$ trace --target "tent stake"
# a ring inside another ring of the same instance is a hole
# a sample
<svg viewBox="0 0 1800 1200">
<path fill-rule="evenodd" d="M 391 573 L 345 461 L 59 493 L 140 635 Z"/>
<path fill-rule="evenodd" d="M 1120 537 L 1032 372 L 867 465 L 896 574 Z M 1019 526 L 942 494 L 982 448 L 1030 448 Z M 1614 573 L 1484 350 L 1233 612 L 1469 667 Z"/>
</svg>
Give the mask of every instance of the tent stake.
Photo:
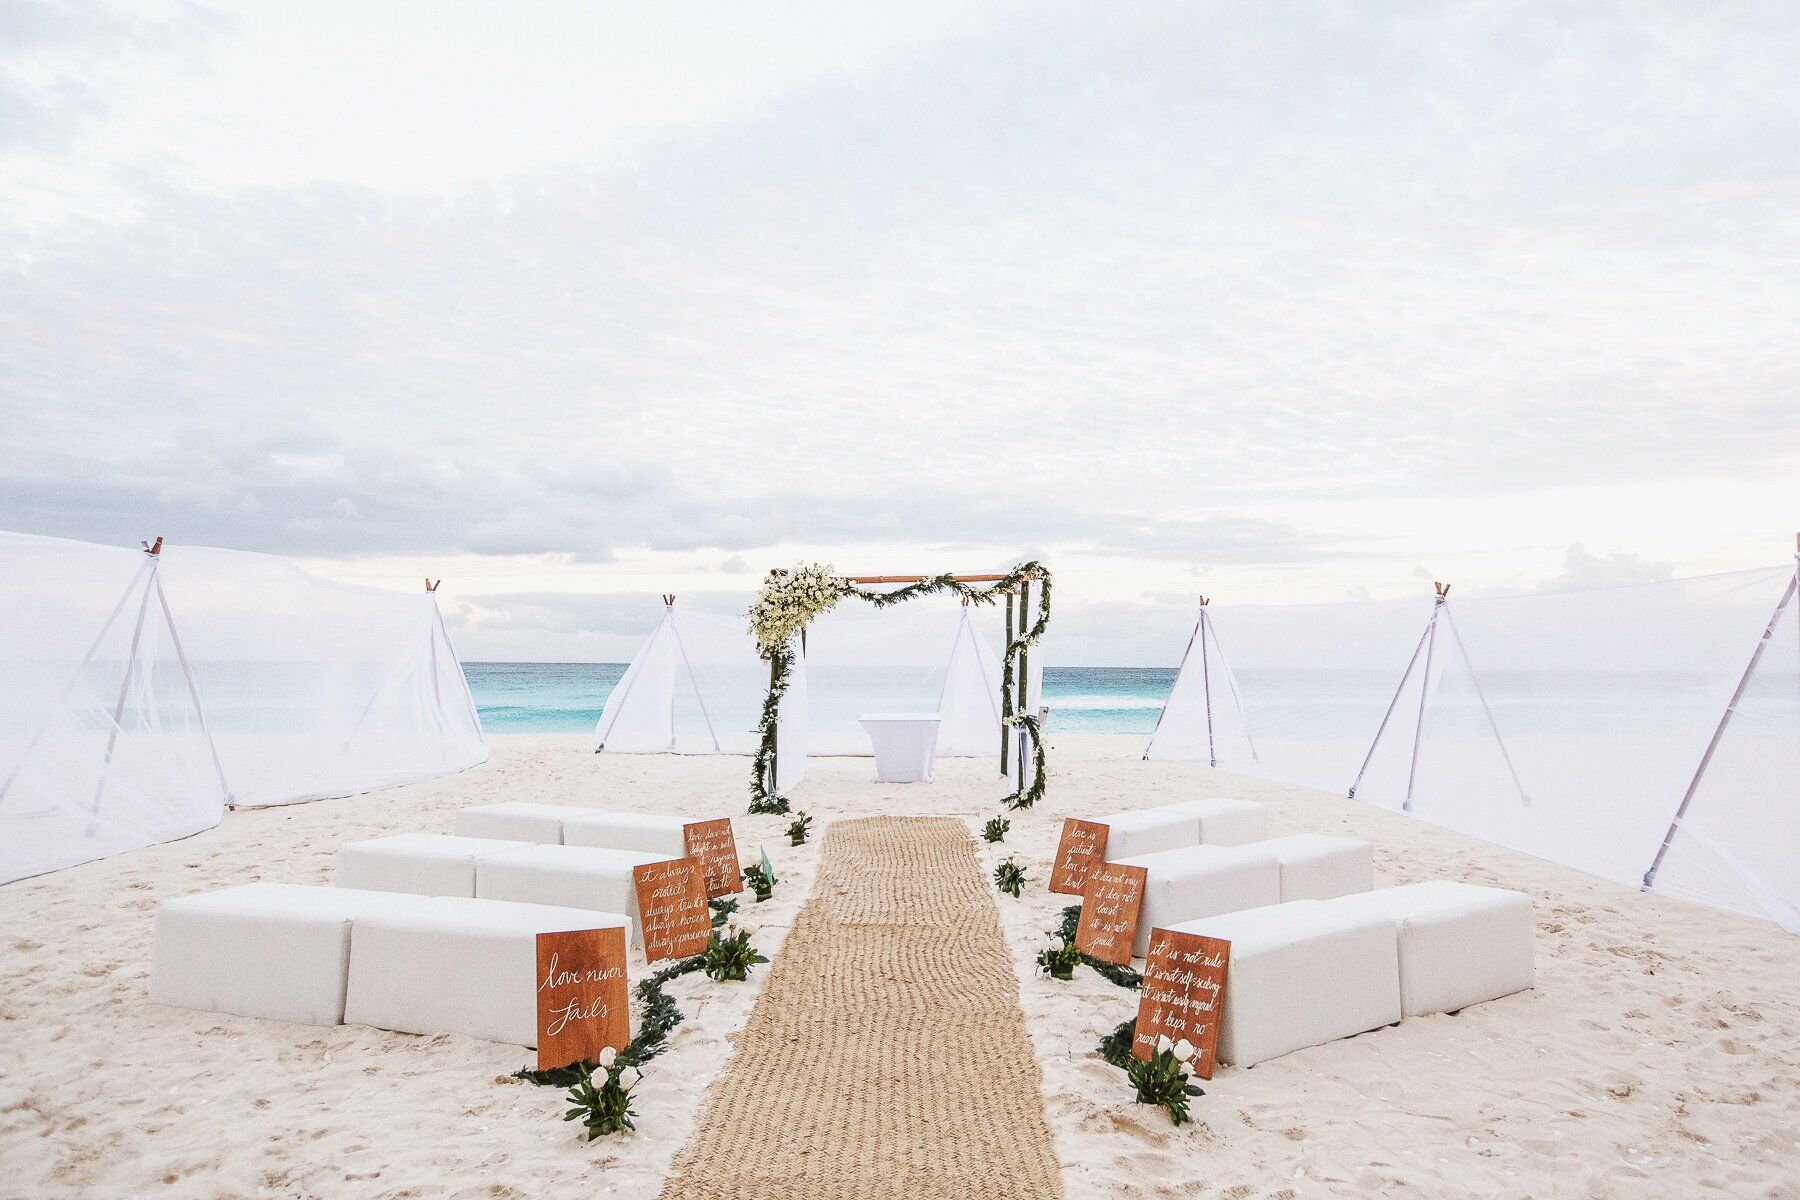
<svg viewBox="0 0 1800 1200">
<path fill-rule="evenodd" d="M 1796 534 L 1796 572 L 1789 580 L 1755 647 L 1677 808 L 1652 862 L 1643 877 L 1642 890 L 1650 890 L 1705 773 L 1763 654 L 1772 639 L 1783 612 L 1793 600 L 1800 585 L 1800 534 Z"/>
</svg>

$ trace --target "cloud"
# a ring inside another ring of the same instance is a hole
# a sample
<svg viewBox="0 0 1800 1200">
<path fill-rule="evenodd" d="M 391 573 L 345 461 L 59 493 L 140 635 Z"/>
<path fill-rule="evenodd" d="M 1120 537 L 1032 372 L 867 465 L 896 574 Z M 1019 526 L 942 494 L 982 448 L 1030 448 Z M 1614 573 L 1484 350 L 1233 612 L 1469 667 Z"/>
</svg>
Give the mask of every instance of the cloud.
<svg viewBox="0 0 1800 1200">
<path fill-rule="evenodd" d="M 1669 563 L 1645 561 L 1635 554 L 1615 550 L 1604 555 L 1591 552 L 1583 545 L 1575 543 L 1568 548 L 1564 561 L 1562 574 L 1539 585 L 1537 591 L 1554 592 L 1582 589 L 1612 587 L 1666 580 L 1673 577 L 1674 567 Z"/>
</svg>

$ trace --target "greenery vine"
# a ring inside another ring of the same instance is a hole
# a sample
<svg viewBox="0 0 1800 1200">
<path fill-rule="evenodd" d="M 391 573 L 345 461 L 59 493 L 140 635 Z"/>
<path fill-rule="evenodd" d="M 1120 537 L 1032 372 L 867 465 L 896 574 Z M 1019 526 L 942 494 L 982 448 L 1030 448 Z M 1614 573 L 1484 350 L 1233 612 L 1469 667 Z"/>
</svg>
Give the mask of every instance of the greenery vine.
<svg viewBox="0 0 1800 1200">
<path fill-rule="evenodd" d="M 771 575 L 748 612 L 760 656 L 771 665 L 771 680 L 760 712 L 758 745 L 752 760 L 750 814 L 786 814 L 792 805 L 776 788 L 777 731 L 780 703 L 788 691 L 794 660 L 793 644 L 811 620 L 828 611 L 841 599 L 853 596 L 879 609 L 938 593 L 953 593 L 969 604 L 989 605 L 1037 581 L 1039 606 L 1033 621 L 1010 640 L 1003 655 L 1002 698 L 1006 707 L 1005 724 L 1031 736 L 1033 748 L 1032 779 L 1004 799 L 1009 809 L 1029 808 L 1045 795 L 1046 759 L 1039 719 L 1033 714 L 1011 712 L 1016 662 L 1023 651 L 1039 644 L 1050 618 L 1052 574 L 1036 560 L 1016 566 L 999 580 L 985 587 L 969 584 L 946 572 L 887 591 L 873 590 L 833 574 L 830 568 L 815 563 Z"/>
</svg>

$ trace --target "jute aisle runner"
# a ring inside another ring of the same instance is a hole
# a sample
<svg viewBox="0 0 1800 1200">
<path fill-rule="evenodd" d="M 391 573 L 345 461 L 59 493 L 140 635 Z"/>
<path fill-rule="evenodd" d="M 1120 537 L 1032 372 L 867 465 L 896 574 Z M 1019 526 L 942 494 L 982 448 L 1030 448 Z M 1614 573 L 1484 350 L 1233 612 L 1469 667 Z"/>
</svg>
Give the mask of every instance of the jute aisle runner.
<svg viewBox="0 0 1800 1200">
<path fill-rule="evenodd" d="M 819 880 L 800 912 L 724 1071 L 706 1094 L 697 1131 L 675 1159 L 663 1197 L 750 1200 L 1061 1196 L 1058 1168 L 1014 976 L 993 900 L 967 827 L 951 818 L 878 818 L 835 822 L 824 833 Z"/>
</svg>

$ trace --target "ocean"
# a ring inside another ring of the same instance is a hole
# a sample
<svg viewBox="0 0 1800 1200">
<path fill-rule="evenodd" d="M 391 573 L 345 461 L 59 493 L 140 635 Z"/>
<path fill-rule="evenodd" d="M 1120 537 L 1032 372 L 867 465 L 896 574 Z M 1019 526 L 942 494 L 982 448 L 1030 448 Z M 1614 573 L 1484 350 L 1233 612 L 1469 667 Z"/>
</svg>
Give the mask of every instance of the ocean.
<svg viewBox="0 0 1800 1200">
<path fill-rule="evenodd" d="M 494 733 L 590 732 L 595 728 L 607 696 L 624 671 L 626 664 L 465 662 L 465 672 L 485 729 Z M 1044 681 L 1044 703 L 1051 707 L 1051 729 L 1075 732 L 1150 734 L 1175 676 L 1175 668 L 1046 667 Z"/>
</svg>

